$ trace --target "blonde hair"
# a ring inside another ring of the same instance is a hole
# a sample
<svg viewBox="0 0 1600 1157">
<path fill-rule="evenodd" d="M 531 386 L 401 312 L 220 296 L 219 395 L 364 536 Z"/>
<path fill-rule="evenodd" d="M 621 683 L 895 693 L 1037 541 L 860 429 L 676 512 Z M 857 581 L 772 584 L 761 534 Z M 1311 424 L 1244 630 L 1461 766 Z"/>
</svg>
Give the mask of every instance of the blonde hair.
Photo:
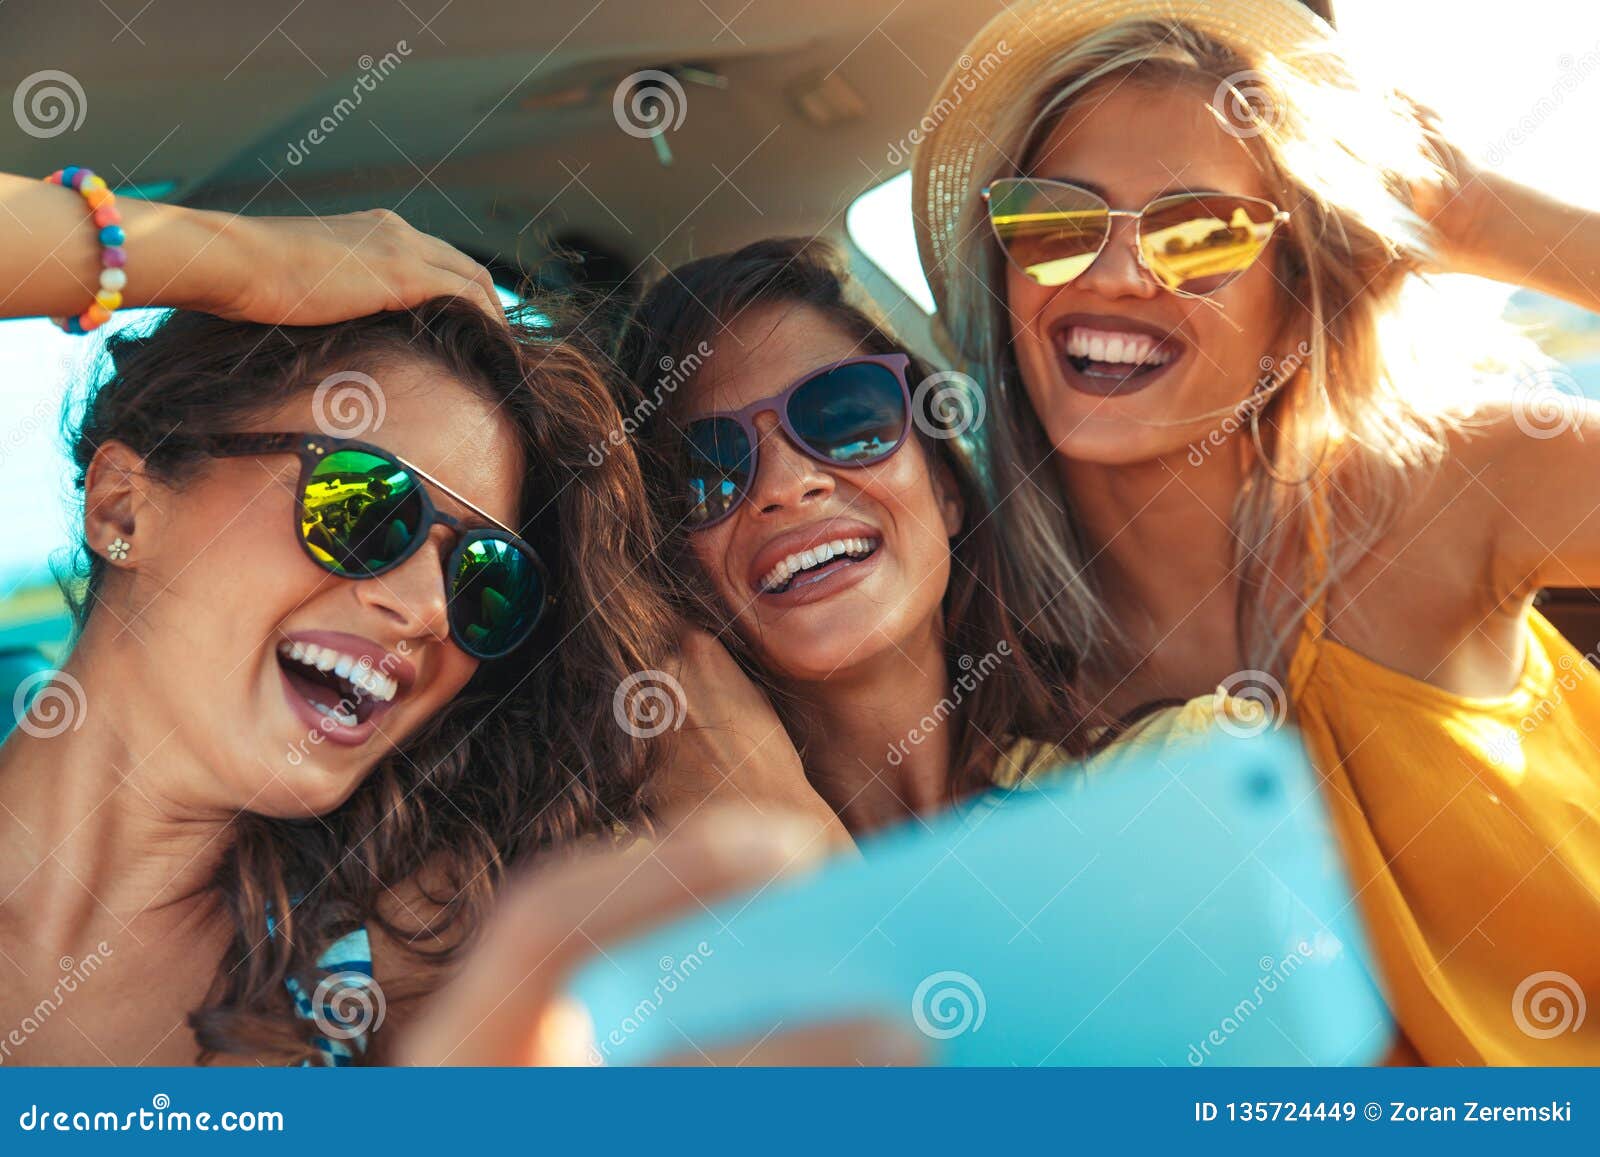
<svg viewBox="0 0 1600 1157">
<path fill-rule="evenodd" d="M 1306 604 L 1318 599 L 1391 525 L 1415 473 L 1443 460 L 1449 434 L 1466 423 L 1487 379 L 1530 355 L 1507 327 L 1476 326 L 1473 351 L 1440 339 L 1463 328 L 1422 274 L 1431 257 L 1428 230 L 1410 201 L 1410 181 L 1448 179 L 1412 107 L 1398 94 L 1362 83 L 1348 60 L 1326 47 L 1298 58 L 1281 58 L 1226 44 L 1180 23 L 1140 20 L 1116 23 L 1072 45 L 1038 75 L 1032 94 L 984 129 L 988 145 L 974 167 L 953 252 L 945 324 L 969 371 L 987 386 L 992 406 L 985 429 L 994 484 L 1015 550 L 1013 589 L 1033 601 L 1019 615 L 1053 642 L 1078 648 L 1091 673 L 1117 661 L 1120 639 L 1086 573 L 1085 550 L 1060 512 L 1071 510 L 1059 474 L 1046 466 L 1054 452 L 1021 384 L 1009 341 L 1003 289 L 1005 260 L 985 223 L 977 189 L 992 178 L 1017 175 L 1063 114 L 1094 87 L 1109 83 L 1200 88 L 1253 155 L 1272 198 L 1291 215 L 1274 249 L 1275 270 L 1296 318 L 1266 369 L 1279 370 L 1273 386 L 1243 399 L 1235 414 L 1258 420 L 1257 452 L 1232 512 L 1242 590 L 1236 614 L 1246 665 L 1281 674 Z M 1314 483 L 1336 495 L 1324 568 L 1318 576 L 1306 556 Z M 1350 83 L 1329 82 L 1330 68 Z M 1269 567 L 1286 581 L 1269 583 Z"/>
</svg>

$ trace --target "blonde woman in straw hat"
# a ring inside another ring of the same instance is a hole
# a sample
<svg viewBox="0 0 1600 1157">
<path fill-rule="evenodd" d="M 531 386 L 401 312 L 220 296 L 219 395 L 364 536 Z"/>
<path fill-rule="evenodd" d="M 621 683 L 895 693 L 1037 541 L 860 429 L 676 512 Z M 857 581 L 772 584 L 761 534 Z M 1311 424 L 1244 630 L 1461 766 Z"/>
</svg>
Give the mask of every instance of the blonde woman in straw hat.
<svg viewBox="0 0 1600 1157">
<path fill-rule="evenodd" d="M 1513 369 L 1529 347 L 1443 309 L 1426 276 L 1435 270 L 1486 275 L 1600 310 L 1600 218 L 1473 167 L 1442 137 L 1432 113 L 1356 74 L 1329 25 L 1295 0 L 1053 0 L 1013 5 L 981 31 L 962 57 L 1005 62 L 973 86 L 954 70 L 937 94 L 913 169 L 920 254 L 954 349 L 991 394 L 987 434 L 1001 517 L 1009 522 L 1021 616 L 1082 651 L 1086 692 L 1107 711 L 1226 687 L 1298 725 L 1324 777 L 1409 1057 L 1430 1063 L 1600 1063 L 1600 1020 L 1580 1011 L 1600 990 L 1600 675 L 1532 606 L 1541 586 L 1600 586 L 1600 510 L 1581 480 L 1600 476 L 1600 408 Z"/>
</svg>

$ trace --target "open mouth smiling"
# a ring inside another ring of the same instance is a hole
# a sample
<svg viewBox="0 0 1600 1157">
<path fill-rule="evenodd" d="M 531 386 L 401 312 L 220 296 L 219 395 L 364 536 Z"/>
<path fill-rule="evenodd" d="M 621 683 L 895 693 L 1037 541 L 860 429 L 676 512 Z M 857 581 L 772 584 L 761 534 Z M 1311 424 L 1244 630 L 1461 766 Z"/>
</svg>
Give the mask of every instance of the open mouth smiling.
<svg viewBox="0 0 1600 1157">
<path fill-rule="evenodd" d="M 404 694 L 412 679 L 412 667 L 407 661 L 357 637 L 317 631 L 317 637 L 297 636 L 281 639 L 275 649 L 286 696 L 297 715 L 335 742 L 360 743 L 375 731 L 375 723 Z"/>
<path fill-rule="evenodd" d="M 1133 320 L 1074 314 L 1057 322 L 1050 330 L 1051 341 L 1069 384 L 1084 392 L 1099 395 L 1136 393 L 1152 384 L 1186 356 L 1187 346 L 1179 339 L 1151 325 Z"/>
<path fill-rule="evenodd" d="M 785 556 L 761 579 L 760 588 L 762 594 L 783 593 L 797 584 L 803 585 L 822 578 L 851 563 L 863 561 L 878 550 L 879 541 L 869 537 L 849 537 L 835 540 Z"/>
</svg>

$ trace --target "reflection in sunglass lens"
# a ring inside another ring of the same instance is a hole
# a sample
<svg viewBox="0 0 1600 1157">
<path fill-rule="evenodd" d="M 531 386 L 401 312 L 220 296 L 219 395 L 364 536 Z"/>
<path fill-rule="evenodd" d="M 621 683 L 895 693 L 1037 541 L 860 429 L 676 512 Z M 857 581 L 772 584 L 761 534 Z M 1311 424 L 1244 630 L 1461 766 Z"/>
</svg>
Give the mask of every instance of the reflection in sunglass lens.
<svg viewBox="0 0 1600 1157">
<path fill-rule="evenodd" d="M 498 656 L 520 643 L 532 629 L 544 601 L 543 578 L 531 558 L 508 540 L 490 537 L 472 540 L 461 549 L 451 587 L 449 609 L 451 623 L 465 649 L 479 658 Z"/>
<path fill-rule="evenodd" d="M 897 446 L 906 426 L 905 396 L 899 378 L 891 368 L 875 363 L 858 363 L 832 369 L 805 382 L 790 397 L 787 410 L 788 423 L 813 452 L 828 461 L 849 464 L 884 457 Z"/>
<path fill-rule="evenodd" d="M 690 525 L 703 524 L 724 516 L 739 500 L 750 482 L 751 447 L 746 433 L 737 421 L 723 416 L 693 421 L 687 427 L 684 441 L 687 518 Z"/>
<path fill-rule="evenodd" d="M 1110 219 L 1106 203 L 1089 192 L 1069 186 L 1021 179 L 1005 179 L 991 183 L 988 207 L 990 223 L 997 238 L 1010 260 L 1038 284 L 1049 287 L 1064 285 L 1082 274 L 1094 261 L 1108 236 Z"/>
<path fill-rule="evenodd" d="M 333 452 L 317 462 L 306 483 L 302 497 L 301 534 L 314 556 L 334 573 L 357 577 L 381 571 L 405 555 L 424 520 L 421 484 L 407 469 L 390 459 L 364 450 L 346 449 Z"/>
<path fill-rule="evenodd" d="M 1248 268 L 1261 253 L 1275 229 L 1273 207 L 1263 202 L 1223 195 L 1187 194 L 1158 200 L 1146 210 L 1140 226 L 1140 247 L 1145 264 L 1167 288 L 1200 295 L 1213 292 Z"/>
</svg>

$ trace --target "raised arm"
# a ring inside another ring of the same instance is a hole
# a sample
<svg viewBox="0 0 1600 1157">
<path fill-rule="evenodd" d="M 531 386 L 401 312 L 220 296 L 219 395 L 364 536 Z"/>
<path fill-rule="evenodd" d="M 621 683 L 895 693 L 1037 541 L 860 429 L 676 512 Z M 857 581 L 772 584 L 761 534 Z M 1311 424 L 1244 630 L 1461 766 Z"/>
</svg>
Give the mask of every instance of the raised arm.
<svg viewBox="0 0 1600 1157">
<path fill-rule="evenodd" d="M 165 306 L 194 309 L 230 318 L 277 324 L 321 324 L 413 306 L 438 295 L 468 296 L 497 313 L 500 308 L 488 270 L 443 241 L 413 229 L 392 211 L 379 210 L 328 217 L 255 218 L 119 197 L 127 260 L 123 306 Z M 77 316 L 93 301 L 101 272 L 100 247 L 85 202 L 76 191 L 35 179 L 0 173 L 0 317 Z"/>
</svg>

